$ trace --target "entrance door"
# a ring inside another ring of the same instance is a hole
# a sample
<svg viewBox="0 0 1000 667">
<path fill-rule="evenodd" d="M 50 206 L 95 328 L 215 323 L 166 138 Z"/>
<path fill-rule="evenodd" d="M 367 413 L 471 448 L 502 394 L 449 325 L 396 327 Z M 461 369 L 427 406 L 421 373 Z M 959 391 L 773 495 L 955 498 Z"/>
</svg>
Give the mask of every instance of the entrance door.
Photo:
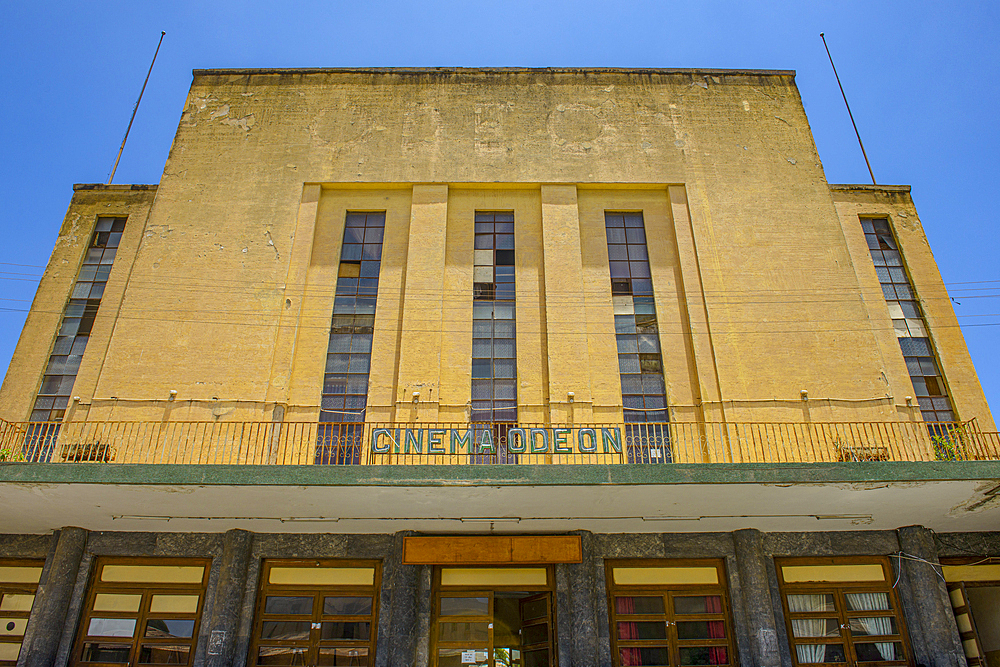
<svg viewBox="0 0 1000 667">
<path fill-rule="evenodd" d="M 442 568 L 437 570 L 437 583 L 434 600 L 434 622 L 432 628 L 431 667 L 556 667 L 551 569 L 545 568 Z M 448 581 L 461 582 L 456 585 L 448 585 Z"/>
</svg>

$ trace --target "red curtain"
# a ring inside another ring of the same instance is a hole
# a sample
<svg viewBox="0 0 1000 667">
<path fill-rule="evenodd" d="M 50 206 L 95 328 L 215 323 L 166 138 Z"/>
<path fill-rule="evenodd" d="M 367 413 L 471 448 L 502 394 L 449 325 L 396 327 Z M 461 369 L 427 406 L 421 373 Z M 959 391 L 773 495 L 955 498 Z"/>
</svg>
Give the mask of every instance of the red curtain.
<svg viewBox="0 0 1000 667">
<path fill-rule="evenodd" d="M 631 667 L 642 665 L 640 652 L 638 648 L 620 648 L 621 656 L 621 663 L 622 667 Z M 637 625 L 633 622 L 618 622 L 618 640 L 637 639 Z M 618 615 L 627 614 L 634 614 L 634 599 L 631 597 L 616 597 L 616 612 Z"/>
<path fill-rule="evenodd" d="M 728 663 L 728 652 L 726 647 L 712 647 L 709 651 L 709 663 L 713 665 L 720 665 Z M 721 620 L 708 622 L 708 630 L 710 638 L 725 638 L 725 623 Z M 706 613 L 722 613 L 721 596 L 706 596 Z"/>
</svg>

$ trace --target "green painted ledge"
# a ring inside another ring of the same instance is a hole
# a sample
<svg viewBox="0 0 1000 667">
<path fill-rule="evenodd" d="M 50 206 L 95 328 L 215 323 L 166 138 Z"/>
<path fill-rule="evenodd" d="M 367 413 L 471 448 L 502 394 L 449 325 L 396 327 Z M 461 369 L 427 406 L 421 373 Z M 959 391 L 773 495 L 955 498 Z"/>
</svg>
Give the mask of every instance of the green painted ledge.
<svg viewBox="0 0 1000 667">
<path fill-rule="evenodd" d="M 492 465 L 404 465 L 352 466 L 112 464 L 84 463 L 60 464 L 0 463 L 0 483 L 182 485 L 367 486 L 547 486 L 682 484 L 797 484 L 934 481 L 1000 479 L 1000 461 L 961 461 L 957 462 L 881 462 L 742 464 Z"/>
</svg>

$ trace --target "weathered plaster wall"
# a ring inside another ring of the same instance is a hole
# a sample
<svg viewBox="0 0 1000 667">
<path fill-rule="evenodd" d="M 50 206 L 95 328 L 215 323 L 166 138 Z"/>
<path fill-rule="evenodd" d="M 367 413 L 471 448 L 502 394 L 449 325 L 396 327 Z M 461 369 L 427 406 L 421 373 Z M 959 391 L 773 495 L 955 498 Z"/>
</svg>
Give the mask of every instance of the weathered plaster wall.
<svg viewBox="0 0 1000 667">
<path fill-rule="evenodd" d="M 957 419 L 964 420 L 976 418 L 983 431 L 994 431 L 996 427 L 945 286 L 926 238 L 908 187 L 900 186 L 834 185 L 831 190 L 852 258 L 878 346 L 889 387 L 899 414 L 919 420 L 919 407 L 914 396 L 913 407 L 906 407 L 904 398 L 915 394 L 892 325 L 859 221 L 859 217 L 888 218 L 893 229 L 909 276 L 923 311 L 934 349 L 941 366 Z"/>
<path fill-rule="evenodd" d="M 865 312 L 861 302 L 820 303 L 799 296 L 814 285 L 851 292 L 857 283 L 791 73 L 572 71 L 398 71 L 199 71 L 196 75 L 164 174 L 146 238 L 136 264 L 137 280 L 171 286 L 152 299 L 177 314 L 170 322 L 130 319 L 150 306 L 148 293 L 126 300 L 99 394 L 161 400 L 171 388 L 180 392 L 170 418 L 207 418 L 221 404 L 233 405 L 223 418 L 267 418 L 282 394 L 273 390 L 282 366 L 273 349 L 291 325 L 309 342 L 308 326 L 320 327 L 321 312 L 303 311 L 294 322 L 286 309 L 296 310 L 296 243 L 302 234 L 329 235 L 335 245 L 337 224 L 323 203 L 307 202 L 302 183 L 348 185 L 446 183 L 457 192 L 464 183 L 553 184 L 684 184 L 680 201 L 671 194 L 671 224 L 686 226 L 683 248 L 663 234 L 660 298 L 679 305 L 690 298 L 702 301 L 694 317 L 668 314 L 677 325 L 694 328 L 697 342 L 670 331 L 673 394 L 687 417 L 802 419 L 801 388 L 817 398 L 874 399 L 874 403 L 813 404 L 812 420 L 887 416 L 877 348 L 869 330 L 844 332 L 830 323 L 859 320 Z M 584 301 L 549 297 L 543 312 L 549 346 L 524 340 L 524 352 L 545 357 L 546 378 L 534 378 L 525 396 L 560 401 L 573 386 L 582 394 L 575 418 L 610 418 L 618 411 L 604 366 L 576 368 L 582 346 L 602 360 L 611 334 L 577 318 L 560 326 L 561 313 L 583 310 Z M 446 211 L 465 207 L 444 189 L 434 204 L 415 197 L 408 217 L 392 225 L 405 234 L 427 228 L 395 256 L 403 295 L 431 284 L 460 287 L 454 267 L 462 222 Z M 395 397 L 373 396 L 383 415 L 418 385 L 441 392 L 458 368 L 444 364 L 461 348 L 458 338 L 437 334 L 445 325 L 432 300 L 403 299 L 401 324 Z M 559 232 L 546 252 L 538 284 L 550 292 L 576 280 L 556 251 L 565 241 Z M 416 419 L 454 418 L 462 415 L 462 396 L 432 400 Z M 589 256 L 598 257 L 597 223 L 587 222 L 580 240 Z M 679 284 L 679 268 L 668 259 L 678 253 L 699 284 Z M 295 395 L 306 415 L 319 399 L 316 387 Z M 308 292 L 333 291 L 332 283 L 313 270 Z M 358 189 L 355 208 L 373 207 L 372 194 Z M 161 416 L 137 403 L 132 418 Z M 702 366 L 680 360 L 702 348 Z M 570 223 L 584 226 L 574 196 Z M 587 274 L 586 293 L 607 283 Z M 563 209 L 542 205 L 542 219 Z M 136 355 L 144 360 L 140 374 L 130 367 Z M 599 191 L 586 194 L 593 211 Z M 595 314 L 605 306 L 593 302 L 586 311 Z M 556 331 L 579 324 L 590 329 Z M 307 230 L 314 208 L 316 229 Z"/>
<path fill-rule="evenodd" d="M 94 394 L 94 389 L 103 368 L 104 357 L 112 336 L 140 240 L 143 236 L 147 216 L 156 192 L 156 186 L 136 185 L 76 186 L 49 261 L 36 293 L 0 392 L 0 417 L 9 421 L 24 421 L 28 419 L 58 331 L 65 307 L 90 243 L 98 216 L 127 216 L 128 220 L 87 346 L 87 353 L 78 372 L 72 395 L 81 397 L 80 404 L 71 403 L 69 418 L 84 419 Z M 164 318 L 164 311 L 147 312 L 148 317 Z M 148 295 L 150 285 L 144 291 Z"/>
<path fill-rule="evenodd" d="M 138 249 L 114 329 L 97 329 L 78 381 L 83 418 L 135 420 L 315 420 L 345 210 L 386 210 L 387 216 L 369 405 L 372 420 L 465 420 L 469 398 L 471 213 L 480 208 L 515 210 L 518 227 L 518 345 L 521 415 L 536 421 L 617 421 L 621 416 L 602 219 L 603 210 L 642 210 L 646 216 L 670 403 L 677 421 L 861 421 L 899 418 L 906 375 L 862 286 L 872 278 L 855 266 L 856 232 L 840 225 L 791 72 L 570 70 L 203 70 L 196 73 L 148 223 L 130 243 Z M 38 381 L 70 270 L 47 277 L 0 399 L 0 414 L 22 419 Z M 927 312 L 960 413 L 991 421 L 947 301 Z M 934 281 L 933 259 L 914 251 L 914 261 Z M 926 243 L 915 226 L 910 244 Z M 83 204 L 74 201 L 68 221 Z"/>
</svg>

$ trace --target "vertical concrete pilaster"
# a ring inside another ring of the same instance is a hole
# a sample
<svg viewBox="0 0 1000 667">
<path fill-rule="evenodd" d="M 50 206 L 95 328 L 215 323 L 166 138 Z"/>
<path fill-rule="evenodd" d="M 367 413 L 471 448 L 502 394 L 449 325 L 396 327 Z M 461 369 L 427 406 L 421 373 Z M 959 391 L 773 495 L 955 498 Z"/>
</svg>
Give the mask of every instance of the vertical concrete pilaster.
<svg viewBox="0 0 1000 667">
<path fill-rule="evenodd" d="M 682 316 L 690 328 L 688 342 L 693 352 L 693 358 L 689 361 L 692 378 L 691 399 L 699 403 L 700 409 L 697 415 L 699 421 L 726 421 L 722 395 L 711 332 L 700 259 L 685 186 L 669 186 L 668 191 L 674 227 L 677 255 L 680 267 L 681 283 L 685 298 L 681 305 Z"/>
<path fill-rule="evenodd" d="M 733 537 L 736 557 L 741 586 L 746 627 L 751 628 L 751 640 L 749 650 L 753 667 L 780 667 L 781 661 L 778 645 L 777 623 L 771 593 L 771 588 L 767 570 L 770 565 L 771 560 L 763 550 L 762 535 L 757 529 L 744 529 L 733 532 Z"/>
<path fill-rule="evenodd" d="M 542 185 L 541 190 L 543 256 L 544 260 L 545 312 L 548 342 L 548 369 L 550 416 L 553 423 L 568 423 L 570 414 L 569 393 L 574 393 L 573 417 L 579 422 L 589 422 L 592 418 L 593 400 L 588 350 L 588 339 L 585 314 L 578 305 L 585 303 L 578 200 L 576 185 Z"/>
<path fill-rule="evenodd" d="M 30 620 L 18 663 L 19 667 L 51 667 L 55 664 L 60 645 L 60 639 L 68 632 L 72 637 L 72 630 L 67 630 L 67 616 L 88 538 L 88 531 L 75 527 L 66 527 L 59 531 L 55 548 L 43 573 L 43 579 L 39 584 Z"/>
<path fill-rule="evenodd" d="M 940 567 L 931 564 L 938 563 L 938 555 L 932 531 L 922 526 L 907 526 L 897 530 L 901 554 L 892 560 L 899 576 L 897 587 L 905 613 L 915 661 L 929 667 L 953 667 L 967 664 Z"/>
<path fill-rule="evenodd" d="M 448 185 L 413 185 L 404 292 L 404 304 L 396 404 L 396 418 L 401 421 L 413 421 L 432 422 L 437 420 L 440 401 L 440 386 L 443 306 L 441 299 L 432 296 L 439 293 L 445 276 Z M 419 394 L 416 401 L 412 400 L 414 392 Z"/>
<path fill-rule="evenodd" d="M 307 306 L 306 292 L 318 210 L 322 189 L 319 184 L 306 184 L 303 188 L 298 210 L 284 287 L 285 307 L 281 309 L 272 354 L 270 377 L 265 400 L 270 404 L 286 404 L 289 400 L 296 342 L 300 332 L 298 324 Z M 309 321 L 310 328 L 315 328 L 316 322 Z"/>
<path fill-rule="evenodd" d="M 245 588 L 254 534 L 244 530 L 234 529 L 226 532 L 223 543 L 219 577 L 209 624 L 208 645 L 205 663 L 206 667 L 224 667 L 233 664 L 236 650 Z"/>
</svg>

